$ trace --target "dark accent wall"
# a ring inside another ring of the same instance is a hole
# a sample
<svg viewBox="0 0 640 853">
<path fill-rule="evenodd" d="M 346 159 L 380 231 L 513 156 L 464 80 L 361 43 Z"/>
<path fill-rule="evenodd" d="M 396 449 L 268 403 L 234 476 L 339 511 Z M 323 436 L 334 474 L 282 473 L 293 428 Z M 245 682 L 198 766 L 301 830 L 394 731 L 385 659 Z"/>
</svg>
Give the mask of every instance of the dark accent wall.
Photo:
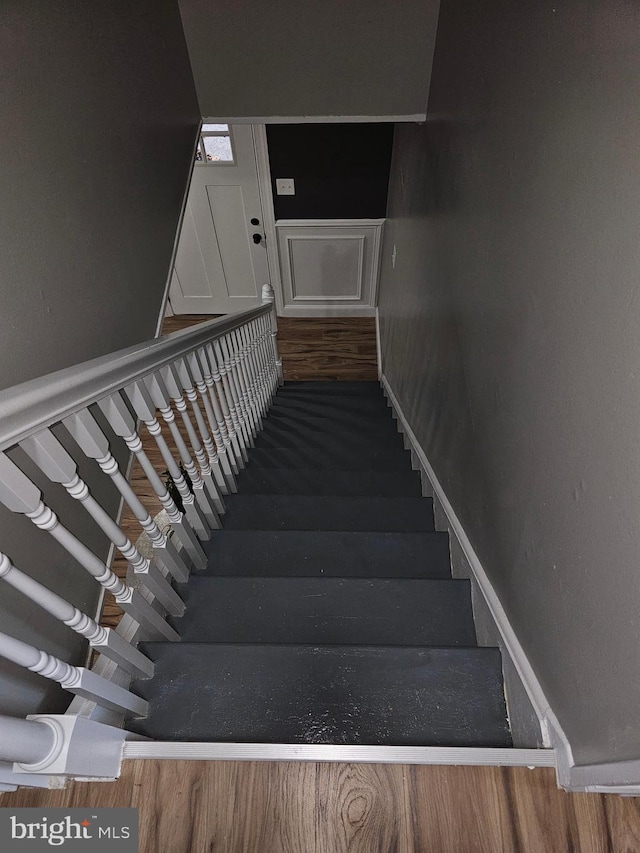
<svg viewBox="0 0 640 853">
<path fill-rule="evenodd" d="M 153 337 L 168 275 L 173 245 L 191 165 L 199 113 L 178 7 L 174 0 L 108 0 L 49 2 L 45 0 L 6 0 L 0 11 L 0 75 L 3 81 L 0 99 L 0 240 L 0 387 L 5 387 Z M 0 546 L 22 569 L 55 588 L 89 613 L 95 612 L 99 587 L 46 534 L 0 507 Z M 78 661 L 83 647 L 72 632 L 27 603 L 24 598 L 3 585 L 0 606 L 2 629 L 20 638 L 40 642 L 47 651 Z M 64 707 L 69 697 L 36 675 L 25 676 L 21 669 L 0 663 L 0 713 L 20 714 Z M 65 517 L 73 530 L 102 558 L 107 558 L 107 544 L 84 512 L 57 486 L 48 486 L 45 495 L 55 509 L 66 507 Z M 81 469 L 99 498 L 114 512 L 119 502 L 109 484 L 99 484 L 92 461 Z M 127 460 L 120 445 L 115 446 L 121 458 Z"/>
<path fill-rule="evenodd" d="M 386 211 L 387 194 L 393 137 L 393 125 L 386 123 L 336 124 L 283 124 L 266 126 L 276 219 L 384 218 Z M 276 191 L 275 178 L 295 178 L 295 196 L 279 196 Z"/>
<path fill-rule="evenodd" d="M 315 0 L 309 3 L 298 0 L 226 0 L 180 0 L 180 6 L 203 117 L 219 117 L 377 116 L 424 115 L 429 87 L 429 64 L 424 62 L 425 50 L 433 50 L 439 0 Z"/>
<path fill-rule="evenodd" d="M 511 0 L 442 0 L 426 125 L 397 127 L 379 293 L 384 370 L 497 591 L 580 763 L 640 757 L 640 647 L 638 643 L 640 538 L 640 240 L 640 113 L 638 109 L 640 5 L 620 0 L 529 4 Z"/>
</svg>

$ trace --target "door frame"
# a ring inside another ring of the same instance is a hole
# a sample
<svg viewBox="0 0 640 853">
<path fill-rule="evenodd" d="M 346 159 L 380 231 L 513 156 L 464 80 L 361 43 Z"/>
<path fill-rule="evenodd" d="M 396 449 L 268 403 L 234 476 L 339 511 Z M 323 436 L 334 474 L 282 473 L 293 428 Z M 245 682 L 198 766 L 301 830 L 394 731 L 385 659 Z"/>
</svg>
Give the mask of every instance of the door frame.
<svg viewBox="0 0 640 853">
<path fill-rule="evenodd" d="M 277 236 L 274 204 L 266 129 L 266 124 L 252 124 L 252 129 L 257 170 L 258 182 L 263 218 L 263 228 L 266 240 L 267 261 L 275 300 L 277 314 L 281 317 L 284 307 L 284 302 Z"/>
</svg>

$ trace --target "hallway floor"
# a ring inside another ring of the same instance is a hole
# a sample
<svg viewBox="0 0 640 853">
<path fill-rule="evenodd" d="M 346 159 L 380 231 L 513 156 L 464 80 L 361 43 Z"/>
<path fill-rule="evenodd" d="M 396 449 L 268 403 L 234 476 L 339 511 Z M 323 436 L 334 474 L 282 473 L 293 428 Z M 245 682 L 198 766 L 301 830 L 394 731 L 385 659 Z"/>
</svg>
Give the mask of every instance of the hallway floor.
<svg viewBox="0 0 640 853">
<path fill-rule="evenodd" d="M 140 809 L 141 853 L 635 853 L 640 850 L 640 802 L 636 799 L 586 794 L 568 794 L 556 788 L 554 771 L 548 769 L 451 767 L 293 763 L 127 761 L 120 779 L 114 783 L 71 783 L 65 791 L 24 791 L 0 795 L 0 807 L 136 807 Z"/>
</svg>

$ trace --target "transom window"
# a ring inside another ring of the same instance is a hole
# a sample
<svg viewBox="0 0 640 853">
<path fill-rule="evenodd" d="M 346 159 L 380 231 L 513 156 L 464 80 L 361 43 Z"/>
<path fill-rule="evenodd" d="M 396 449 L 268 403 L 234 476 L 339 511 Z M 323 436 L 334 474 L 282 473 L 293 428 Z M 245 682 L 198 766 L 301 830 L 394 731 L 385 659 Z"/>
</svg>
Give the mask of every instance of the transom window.
<svg viewBox="0 0 640 853">
<path fill-rule="evenodd" d="M 210 124 L 204 123 L 202 127 L 196 155 L 196 163 L 203 165 L 234 165 L 235 161 L 231 129 L 228 124 Z"/>
</svg>

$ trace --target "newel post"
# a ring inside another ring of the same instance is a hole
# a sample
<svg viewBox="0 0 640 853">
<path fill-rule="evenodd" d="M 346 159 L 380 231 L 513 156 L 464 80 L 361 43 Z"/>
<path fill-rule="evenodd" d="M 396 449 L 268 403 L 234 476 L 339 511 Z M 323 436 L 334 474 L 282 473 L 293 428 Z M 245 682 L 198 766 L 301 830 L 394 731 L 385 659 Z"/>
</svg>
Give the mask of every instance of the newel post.
<svg viewBox="0 0 640 853">
<path fill-rule="evenodd" d="M 0 760 L 13 763 L 16 784 L 20 784 L 21 774 L 34 774 L 48 776 L 65 776 L 113 779 L 119 777 L 124 742 L 128 733 L 124 730 L 81 717 L 66 715 L 35 714 L 23 719 L 0 716 Z"/>
<path fill-rule="evenodd" d="M 282 362 L 279 352 L 277 341 L 277 317 L 275 303 L 275 296 L 274 291 L 270 283 L 265 283 L 262 288 L 262 303 L 270 303 L 271 307 L 270 316 L 269 314 L 271 332 L 270 332 L 273 350 L 274 353 L 279 385 L 284 384 Z"/>
</svg>

